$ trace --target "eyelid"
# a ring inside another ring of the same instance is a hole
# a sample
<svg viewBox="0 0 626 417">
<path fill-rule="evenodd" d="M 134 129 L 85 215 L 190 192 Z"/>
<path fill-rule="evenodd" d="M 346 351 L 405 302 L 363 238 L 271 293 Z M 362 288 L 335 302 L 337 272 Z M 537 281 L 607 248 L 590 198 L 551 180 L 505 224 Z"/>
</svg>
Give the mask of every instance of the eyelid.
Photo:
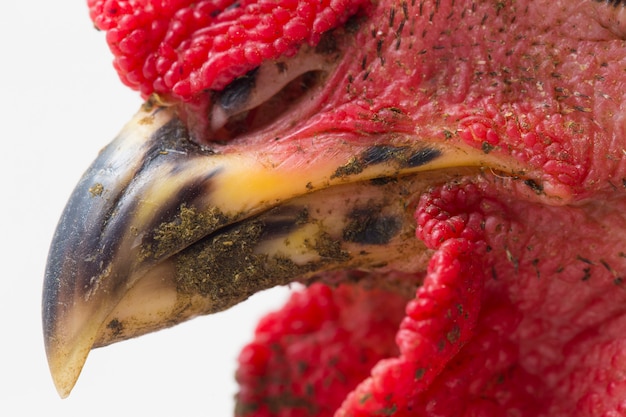
<svg viewBox="0 0 626 417">
<path fill-rule="evenodd" d="M 212 131 L 216 131 L 225 125 L 230 118 L 260 105 L 276 94 L 287 84 L 303 74 L 312 71 L 322 71 L 331 72 L 335 62 L 318 53 L 313 49 L 304 48 L 298 54 L 291 58 L 276 62 L 272 61 L 264 63 L 251 74 L 250 82 L 246 84 L 242 95 L 236 100 L 225 100 L 229 103 L 225 107 L 223 97 L 219 95 L 212 108 L 210 126 Z M 230 90 L 227 86 L 226 93 Z"/>
</svg>

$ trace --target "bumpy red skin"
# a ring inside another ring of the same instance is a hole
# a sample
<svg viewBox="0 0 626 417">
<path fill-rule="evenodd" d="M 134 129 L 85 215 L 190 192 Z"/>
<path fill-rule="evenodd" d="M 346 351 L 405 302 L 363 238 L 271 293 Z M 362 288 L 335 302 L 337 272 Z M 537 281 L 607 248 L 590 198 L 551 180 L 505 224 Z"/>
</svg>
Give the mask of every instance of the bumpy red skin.
<svg viewBox="0 0 626 417">
<path fill-rule="evenodd" d="M 350 341 L 365 348 L 363 337 L 346 328 L 349 320 L 341 314 L 320 314 L 320 304 L 351 311 L 364 326 L 373 326 L 378 313 L 365 308 L 371 295 L 344 289 L 346 297 L 339 299 L 320 286 L 313 286 L 263 322 L 252 345 L 244 350 L 238 375 L 242 384 L 240 415 L 319 416 L 427 415 L 432 416 L 614 416 L 626 414 L 626 246 L 625 147 L 626 55 L 622 24 L 614 22 L 615 8 L 587 0 L 482 1 L 436 0 L 409 2 L 382 1 L 371 6 L 356 32 L 342 34 L 343 58 L 309 106 L 298 108 L 253 135 L 241 137 L 222 151 L 237 152 L 238 145 L 282 156 L 281 163 L 299 163 L 304 155 L 312 158 L 326 148 L 380 144 L 400 145 L 421 140 L 468 146 L 518 163 L 524 170 L 514 173 L 485 171 L 435 187 L 421 198 L 415 213 L 418 236 L 435 252 L 417 297 L 406 305 L 406 315 L 394 330 L 398 351 L 386 359 L 384 349 L 394 350 L 390 335 L 380 352 L 381 360 L 369 372 L 351 355 L 333 369 L 317 346 L 328 346 L 329 352 Z M 305 388 L 342 373 L 351 368 L 354 375 L 318 391 Z M 292 338 L 294 317 L 320 320 Z M 275 401 L 277 392 L 289 399 L 306 394 L 306 404 Z M 343 334 L 330 344 L 328 328 Z M 285 376 L 298 377 L 290 392 Z M 272 357 L 272 345 L 281 353 Z M 306 361 L 305 372 L 297 366 Z"/>
<path fill-rule="evenodd" d="M 278 4 L 274 1 L 242 1 L 224 0 L 210 1 L 172 0 L 168 1 L 88 0 L 91 18 L 99 29 L 107 31 L 107 41 L 115 57 L 114 65 L 122 81 L 132 88 L 140 91 L 145 98 L 155 93 L 167 99 L 189 101 L 208 90 L 221 90 L 234 79 L 255 68 L 265 61 L 295 54 L 301 44 L 306 43 L 315 46 L 324 32 L 341 25 L 366 2 L 358 0 L 328 0 L 313 2 L 283 1 Z"/>
<path fill-rule="evenodd" d="M 404 314 L 405 296 L 377 289 L 369 290 L 349 285 L 341 285 L 335 288 L 320 284 L 314 284 L 305 291 L 295 293 L 281 311 L 268 315 L 259 323 L 254 341 L 242 350 L 239 361 L 242 365 L 237 372 L 237 380 L 242 386 L 237 398 L 238 405 L 236 415 L 257 417 L 283 415 L 297 416 L 332 415 L 341 404 L 350 390 L 369 375 L 371 368 L 381 359 L 398 355 L 398 348 L 394 342 L 395 332 Z"/>
<path fill-rule="evenodd" d="M 626 351 L 623 283 L 609 265 L 625 255 L 606 251 L 606 246 L 620 248 L 619 235 L 609 236 L 600 246 L 598 236 L 606 236 L 608 226 L 626 227 L 622 213 L 612 213 L 599 221 L 580 207 L 567 210 L 504 199 L 493 193 L 492 183 L 444 186 L 423 197 L 416 213 L 419 236 L 439 250 L 431 260 L 426 279 L 415 299 L 407 304 L 406 313 L 395 339 L 400 349 L 398 357 L 382 358 L 363 382 L 350 378 L 328 385 L 328 390 L 312 391 L 305 404 L 275 401 L 281 393 L 288 400 L 319 378 L 330 378 L 348 367 L 358 368 L 358 355 L 345 355 L 333 366 L 306 351 L 306 346 L 328 346 L 328 353 L 338 350 L 318 328 L 348 329 L 345 316 L 339 321 L 334 314 L 320 315 L 316 301 L 322 290 L 317 286 L 293 297 L 308 300 L 296 309 L 292 300 L 281 311 L 265 318 L 253 342 L 240 358 L 239 380 L 243 386 L 238 416 L 274 415 L 285 416 L 503 416 L 577 416 L 620 415 L 626 411 Z M 368 308 L 369 295 L 347 299 L 354 304 L 341 306 L 362 323 L 378 320 L 381 310 Z M 305 330 L 305 336 L 292 338 L 294 333 L 285 329 L 295 312 L 297 317 L 315 317 L 324 323 Z M 556 247 L 543 237 L 546 230 L 555 233 L 555 227 L 563 231 L 560 240 L 589 242 L 589 246 Z M 261 350 L 278 345 L 281 355 L 250 359 L 249 350 Z M 303 361 L 319 372 L 315 378 L 297 371 L 297 364 Z M 348 396 L 336 412 L 332 409 L 341 395 Z M 527 231 L 521 221 L 532 225 L 534 234 Z M 292 380 L 272 379 L 279 375 L 289 375 Z M 570 223 L 586 226 L 579 228 L 568 227 Z M 251 369 L 264 371 L 252 375 Z"/>
<path fill-rule="evenodd" d="M 267 316 L 257 330 L 254 342 L 245 348 L 241 356 L 238 377 L 243 389 L 238 397 L 239 408 L 237 415 L 290 415 L 305 416 L 358 415 L 402 415 L 415 412 L 424 406 L 422 396 L 472 336 L 480 309 L 484 276 L 483 256 L 485 249 L 481 228 L 484 218 L 483 214 L 450 213 L 444 209 L 479 209 L 480 197 L 474 187 L 441 190 L 424 197 L 417 214 L 420 234 L 427 244 L 438 250 L 431 260 L 426 278 L 415 299 L 407 304 L 402 322 L 398 323 L 397 307 L 406 303 L 398 294 L 385 294 L 379 290 L 368 291 L 356 287 L 339 287 L 338 293 L 352 295 L 340 305 L 340 313 L 335 312 L 337 305 L 331 305 L 328 312 L 320 312 L 317 301 L 331 296 L 328 288 L 318 285 L 294 296 L 281 312 Z M 362 351 L 368 352 L 372 343 L 382 345 L 379 353 L 395 350 L 383 345 L 394 340 L 386 326 L 396 329 L 400 323 L 395 339 L 400 355 L 366 355 L 371 360 L 361 363 Z M 298 364 L 316 361 L 314 377 L 298 370 Z M 334 364 L 318 358 L 338 351 L 341 355 Z M 328 329 L 341 332 L 341 338 L 327 336 Z M 324 347 L 320 354 L 310 355 L 311 347 Z M 306 391 L 304 387 L 313 386 L 318 388 L 320 379 L 325 382 L 320 389 Z M 289 327 L 293 319 L 299 324 L 297 333 Z M 380 360 L 372 370 L 370 378 L 365 378 L 374 363 L 372 359 Z M 341 409 L 334 413 L 347 393 L 350 393 Z M 303 317 L 313 322 L 314 326 L 302 325 Z M 397 319 L 387 322 L 386 313 Z M 346 375 L 341 378 L 332 378 L 337 374 Z M 386 331 L 388 338 L 379 339 Z"/>
<path fill-rule="evenodd" d="M 519 177 L 487 171 L 456 184 L 444 184 L 423 196 L 416 212 L 418 236 L 436 251 L 415 301 L 410 302 L 396 338 L 401 354 L 381 361 L 365 380 L 347 392 L 347 399 L 335 413 L 309 415 L 362 416 L 386 415 L 471 416 L 611 416 L 626 413 L 626 308 L 624 239 L 626 235 L 625 167 L 623 154 L 626 125 L 624 121 L 626 46 L 606 21 L 611 9 L 592 2 L 459 2 L 435 1 L 407 4 L 408 16 L 405 20 L 402 5 L 381 3 L 356 37 L 357 56 L 341 63 L 315 113 L 303 118 L 292 128 L 277 129 L 284 143 L 305 144 L 304 138 L 318 137 L 317 147 L 340 131 L 343 142 L 351 140 L 348 132 L 362 132 L 353 140 L 369 143 L 419 138 L 466 145 L 515 160 L 526 168 Z M 288 415 L 298 407 L 286 408 L 276 415 Z M 295 356 L 284 361 L 285 368 L 300 358 Z M 288 307 L 274 319 L 289 316 Z M 265 138 L 249 138 L 247 145 Z"/>
</svg>

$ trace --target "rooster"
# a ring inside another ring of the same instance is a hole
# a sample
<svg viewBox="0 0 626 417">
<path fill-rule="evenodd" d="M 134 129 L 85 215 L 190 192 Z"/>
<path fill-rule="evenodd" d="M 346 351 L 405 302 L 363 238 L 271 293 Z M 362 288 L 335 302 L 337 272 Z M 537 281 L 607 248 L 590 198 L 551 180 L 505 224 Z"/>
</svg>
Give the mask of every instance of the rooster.
<svg viewBox="0 0 626 417">
<path fill-rule="evenodd" d="M 263 318 L 239 357 L 236 416 L 616 416 L 626 414 L 626 11 L 621 0 L 482 0 L 184 1 L 88 1 L 95 25 L 106 32 L 120 78 L 147 99 L 142 108 L 85 173 L 66 206 L 51 246 L 44 283 L 43 326 L 49 365 L 59 394 L 68 396 L 91 349 L 171 326 L 196 316 L 224 310 L 265 289 L 294 282 L 304 284 L 281 309 Z"/>
</svg>

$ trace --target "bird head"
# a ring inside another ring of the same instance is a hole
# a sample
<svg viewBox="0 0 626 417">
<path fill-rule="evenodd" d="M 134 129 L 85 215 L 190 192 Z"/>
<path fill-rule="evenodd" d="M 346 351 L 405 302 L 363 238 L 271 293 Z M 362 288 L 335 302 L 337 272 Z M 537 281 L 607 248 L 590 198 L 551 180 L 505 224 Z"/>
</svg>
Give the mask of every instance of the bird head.
<svg viewBox="0 0 626 417">
<path fill-rule="evenodd" d="M 626 15 L 622 3 L 587 0 L 484 1 L 464 0 L 275 2 L 265 1 L 88 1 L 95 26 L 105 31 L 122 81 L 143 94 L 146 103 L 86 171 L 66 206 L 51 246 L 44 283 L 43 326 L 50 369 L 60 395 L 70 394 L 90 350 L 228 308 L 265 289 L 298 281 L 309 287 L 260 324 L 254 341 L 241 352 L 239 415 L 275 415 L 295 409 L 314 415 L 404 415 L 421 410 L 430 415 L 506 415 L 588 415 L 620 409 L 626 396 L 624 356 L 626 247 L 626 120 Z M 295 368 L 299 360 L 334 369 L 320 373 Z M 278 388 L 282 401 L 273 402 L 269 387 Z M 286 378 L 281 383 L 267 382 L 277 373 Z"/>
</svg>

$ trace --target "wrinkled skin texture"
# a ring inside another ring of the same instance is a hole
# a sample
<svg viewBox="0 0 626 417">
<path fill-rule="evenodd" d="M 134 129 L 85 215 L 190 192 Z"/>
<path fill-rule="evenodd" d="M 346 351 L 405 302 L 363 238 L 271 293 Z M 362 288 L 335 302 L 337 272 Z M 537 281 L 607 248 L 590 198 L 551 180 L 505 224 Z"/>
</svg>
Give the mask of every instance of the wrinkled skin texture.
<svg viewBox="0 0 626 417">
<path fill-rule="evenodd" d="M 606 26 L 607 16 L 617 9 L 589 1 L 525 2 L 441 2 L 408 3 L 406 19 L 401 4 L 378 3 L 348 49 L 355 59 L 344 59 L 328 84 L 334 86 L 318 113 L 304 120 L 298 130 L 323 130 L 319 126 L 378 133 L 415 131 L 423 137 L 462 142 L 489 152 L 509 155 L 539 176 L 530 181 L 488 172 L 457 184 L 445 184 L 422 197 L 416 210 L 417 236 L 437 251 L 415 300 L 410 302 L 396 338 L 401 354 L 378 363 L 369 377 L 355 386 L 339 381 L 332 386 L 348 395 L 345 401 L 336 400 L 336 416 L 394 415 L 465 416 L 613 416 L 626 412 L 626 378 L 624 358 L 625 292 L 623 279 L 626 268 L 624 177 L 624 122 L 626 47 L 616 24 Z M 314 380 L 304 377 L 266 387 L 266 397 L 248 398 L 248 392 L 265 383 L 279 366 L 268 367 L 261 379 L 251 379 L 249 357 L 243 354 L 239 374 L 244 386 L 240 395 L 240 415 L 334 415 L 328 411 L 287 401 L 277 411 L 270 397 L 278 392 L 287 398 L 300 395 L 307 404 L 327 404 L 332 398 L 313 391 L 303 395 L 299 390 Z M 308 367 L 327 367 L 321 359 L 284 348 L 283 368 L 293 367 L 297 360 L 315 360 Z M 266 325 L 260 325 L 252 350 L 262 341 L 285 339 L 286 330 L 278 330 L 268 339 Z M 287 322 L 293 309 L 290 304 L 268 320 Z M 324 332 L 315 328 L 305 340 L 326 340 Z M 448 313 L 461 305 L 464 315 L 455 318 Z M 314 287 L 295 297 L 316 297 Z M 373 321 L 378 315 L 363 308 Z"/>
<path fill-rule="evenodd" d="M 411 141 L 457 145 L 491 155 L 515 167 L 506 172 L 488 168 L 473 170 L 473 174 L 434 185 L 423 195 L 404 196 L 415 221 L 416 236 L 434 253 L 426 270 L 403 278 L 420 285 L 415 296 L 356 286 L 315 284 L 295 294 L 283 309 L 263 319 L 252 342 L 242 351 L 237 377 L 242 385 L 236 412 L 238 416 L 546 416 L 614 416 L 626 414 L 626 283 L 626 122 L 626 47 L 622 7 L 589 0 L 485 1 L 418 0 L 405 2 L 381 1 L 366 5 L 350 23 L 331 32 L 337 48 L 332 68 L 308 99 L 294 102 L 266 124 L 225 139 L 193 127 L 205 114 L 194 113 L 211 105 L 206 97 L 194 97 L 183 112 L 197 141 L 204 144 L 220 139 L 219 151 L 227 154 L 245 150 L 282 156 L 281 163 L 294 164 L 324 156 L 323 150 L 382 144 L 400 146 Z M 337 281 L 320 273 L 321 282 Z"/>
</svg>

